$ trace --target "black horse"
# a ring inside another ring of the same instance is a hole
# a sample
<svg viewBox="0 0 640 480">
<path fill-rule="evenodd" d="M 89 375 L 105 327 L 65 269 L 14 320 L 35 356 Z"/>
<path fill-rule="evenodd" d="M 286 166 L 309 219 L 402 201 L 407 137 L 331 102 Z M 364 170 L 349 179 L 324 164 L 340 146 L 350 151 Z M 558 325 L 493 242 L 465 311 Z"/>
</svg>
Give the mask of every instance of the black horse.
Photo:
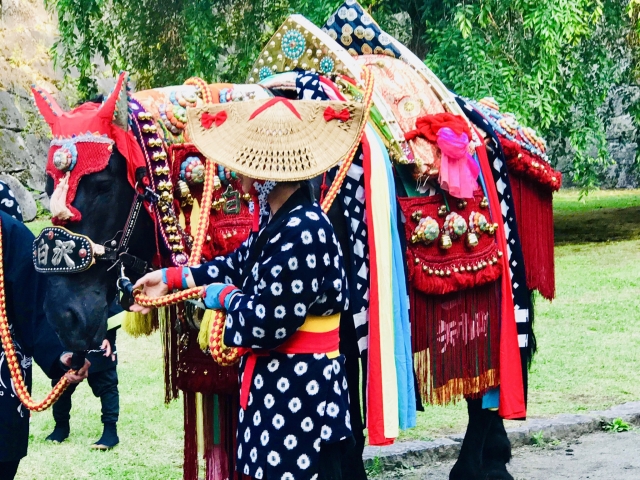
<svg viewBox="0 0 640 480">
<path fill-rule="evenodd" d="M 98 349 L 106 336 L 108 307 L 116 295 L 116 283 L 121 271 L 119 265 L 98 261 L 86 271 L 73 274 L 47 274 L 45 308 L 48 319 L 54 326 L 66 348 L 80 355 L 89 350 Z M 81 220 L 67 225 L 74 233 L 86 236 L 96 244 L 109 246 L 111 241 L 117 242 L 128 219 L 135 193 L 127 178 L 127 162 L 115 145 L 106 169 L 85 176 L 80 180 L 73 206 L 83 214 Z M 143 210 L 138 217 L 128 248 L 130 254 L 149 262 L 156 253 L 154 223 Z M 47 192 L 50 196 L 53 191 L 53 179 L 47 178 Z"/>
</svg>

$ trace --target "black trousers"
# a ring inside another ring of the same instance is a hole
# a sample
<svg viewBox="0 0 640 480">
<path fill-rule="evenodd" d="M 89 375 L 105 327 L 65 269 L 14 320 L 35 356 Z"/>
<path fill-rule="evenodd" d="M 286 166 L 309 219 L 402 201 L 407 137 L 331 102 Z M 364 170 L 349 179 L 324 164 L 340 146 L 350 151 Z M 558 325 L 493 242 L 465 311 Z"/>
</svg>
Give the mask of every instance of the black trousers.
<svg viewBox="0 0 640 480">
<path fill-rule="evenodd" d="M 16 474 L 20 461 L 19 459 L 18 461 L 4 462 L 0 462 L 0 480 L 13 480 Z"/>
<path fill-rule="evenodd" d="M 119 398 L 117 369 L 114 367 L 103 371 L 90 373 L 87 380 L 95 397 L 99 397 L 101 401 L 102 411 L 101 419 L 102 423 L 117 423 L 119 415 Z M 71 384 L 65 391 L 56 403 L 52 406 L 53 416 L 56 424 L 65 425 L 69 423 L 72 404 L 71 398 L 73 393 L 77 387 L 77 384 Z M 52 386 L 56 384 L 58 380 L 53 380 Z"/>
</svg>

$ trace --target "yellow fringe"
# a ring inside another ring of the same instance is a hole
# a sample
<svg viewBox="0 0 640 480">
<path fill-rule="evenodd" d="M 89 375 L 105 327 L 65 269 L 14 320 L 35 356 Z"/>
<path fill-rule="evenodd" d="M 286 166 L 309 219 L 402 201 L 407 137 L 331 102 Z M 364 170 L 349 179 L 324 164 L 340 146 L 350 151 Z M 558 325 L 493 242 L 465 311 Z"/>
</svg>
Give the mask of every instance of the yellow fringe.
<svg viewBox="0 0 640 480">
<path fill-rule="evenodd" d="M 201 323 L 200 330 L 198 335 L 198 339 L 199 345 L 202 350 L 206 350 L 209 346 L 209 340 L 210 338 L 213 319 L 213 310 L 207 309 L 203 315 Z"/>
<path fill-rule="evenodd" d="M 134 337 L 148 336 L 157 329 L 157 312 L 153 311 L 147 314 L 143 314 L 134 312 L 126 312 L 126 313 L 122 322 L 122 327 L 125 332 Z"/>
</svg>

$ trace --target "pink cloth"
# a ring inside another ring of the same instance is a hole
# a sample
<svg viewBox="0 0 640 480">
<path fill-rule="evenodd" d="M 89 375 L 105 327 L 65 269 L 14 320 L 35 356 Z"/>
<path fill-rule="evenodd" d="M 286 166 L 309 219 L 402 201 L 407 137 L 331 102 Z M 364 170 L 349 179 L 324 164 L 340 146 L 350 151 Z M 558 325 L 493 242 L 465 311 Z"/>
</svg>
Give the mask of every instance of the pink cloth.
<svg viewBox="0 0 640 480">
<path fill-rule="evenodd" d="M 453 196 L 457 198 L 473 198 L 473 193 L 477 186 L 477 179 L 479 175 L 479 167 L 469 153 L 468 149 L 469 145 L 469 138 L 466 133 L 457 134 L 451 129 L 447 127 L 442 127 L 437 133 L 437 144 L 441 151 L 441 164 L 439 177 L 439 181 L 442 188 L 447 191 Z"/>
</svg>

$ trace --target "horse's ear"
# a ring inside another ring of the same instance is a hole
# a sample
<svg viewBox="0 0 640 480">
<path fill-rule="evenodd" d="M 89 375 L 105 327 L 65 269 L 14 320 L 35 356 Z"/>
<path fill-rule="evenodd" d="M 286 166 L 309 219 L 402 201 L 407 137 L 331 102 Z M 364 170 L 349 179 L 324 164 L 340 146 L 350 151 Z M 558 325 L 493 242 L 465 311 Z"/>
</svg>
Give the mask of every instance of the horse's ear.
<svg viewBox="0 0 640 480">
<path fill-rule="evenodd" d="M 31 90 L 37 107 L 40 113 L 52 129 L 56 121 L 56 117 L 60 116 L 64 113 L 62 110 L 53 98 L 46 92 L 42 88 L 32 85 Z"/>
<path fill-rule="evenodd" d="M 114 124 L 125 131 L 128 130 L 128 92 L 127 79 L 128 77 L 127 72 L 122 72 L 117 79 L 116 85 L 111 93 L 100 108 L 100 114 L 105 117 L 112 117 Z"/>
</svg>

